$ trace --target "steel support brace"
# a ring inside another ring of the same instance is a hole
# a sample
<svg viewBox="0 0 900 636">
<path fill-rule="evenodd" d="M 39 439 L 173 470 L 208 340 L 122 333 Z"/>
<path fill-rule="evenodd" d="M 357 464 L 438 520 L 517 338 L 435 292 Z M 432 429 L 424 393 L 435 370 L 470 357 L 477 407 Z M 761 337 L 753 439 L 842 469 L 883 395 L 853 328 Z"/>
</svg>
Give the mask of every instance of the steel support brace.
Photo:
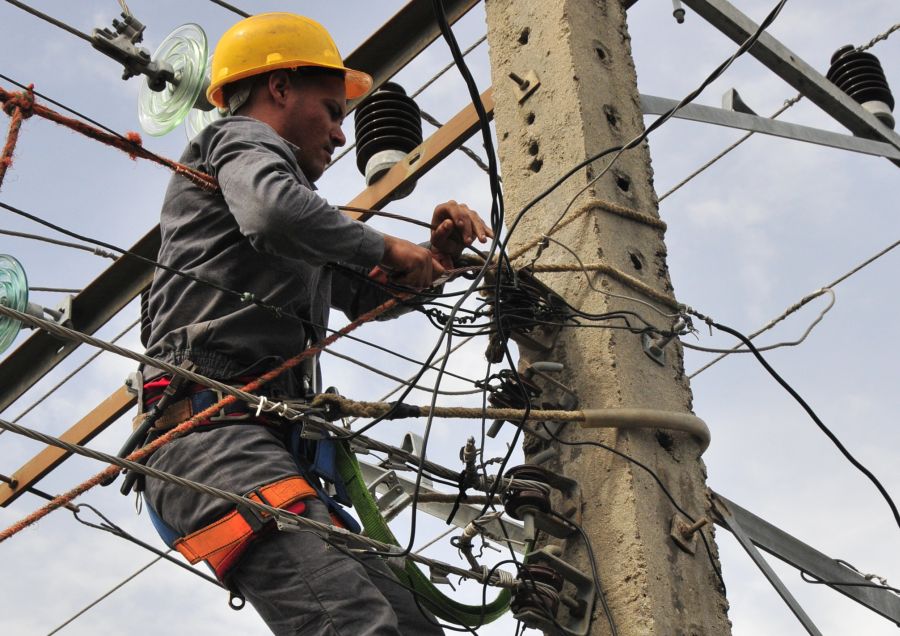
<svg viewBox="0 0 900 636">
<path fill-rule="evenodd" d="M 828 147 L 887 158 L 896 161 L 900 161 L 900 149 L 889 143 L 828 131 L 720 108 L 694 104 L 689 104 L 676 111 L 673 116 L 677 118 L 745 130 Z M 678 104 L 678 100 L 642 94 L 640 98 L 642 111 L 646 115 L 661 115 Z"/>
<path fill-rule="evenodd" d="M 821 74 L 769 34 L 763 33 L 753 47 L 749 48 L 749 53 L 857 136 L 886 142 L 900 151 L 900 136 L 882 123 Z M 742 43 L 758 29 L 758 25 L 725 0 L 682 0 L 686 5 L 737 43 Z M 900 160 L 891 158 L 892 162 L 900 166 Z"/>
<path fill-rule="evenodd" d="M 895 623 L 900 624 L 900 597 L 887 589 L 875 586 L 864 577 L 771 524 L 716 493 L 712 493 L 715 511 L 720 517 L 715 520 L 717 524 L 731 530 L 746 549 L 751 552 L 741 537 L 783 561 L 821 581 L 838 583 L 831 587 Z M 762 557 L 755 550 L 757 565 Z"/>
<path fill-rule="evenodd" d="M 728 505 L 714 494 L 713 499 L 714 510 L 719 517 L 718 521 L 720 525 L 731 531 L 734 536 L 760 569 L 807 631 L 812 636 L 823 636 L 806 613 L 757 549 L 754 543 L 731 512 Z"/>
</svg>

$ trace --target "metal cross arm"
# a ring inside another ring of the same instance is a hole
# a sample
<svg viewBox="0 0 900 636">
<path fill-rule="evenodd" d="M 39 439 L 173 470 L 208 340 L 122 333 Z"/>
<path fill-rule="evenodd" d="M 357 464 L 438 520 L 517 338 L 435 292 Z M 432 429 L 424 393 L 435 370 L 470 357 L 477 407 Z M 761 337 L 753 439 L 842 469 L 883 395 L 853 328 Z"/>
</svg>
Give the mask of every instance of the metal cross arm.
<svg viewBox="0 0 900 636">
<path fill-rule="evenodd" d="M 674 117 L 687 120 L 735 128 L 843 150 L 884 157 L 896 162 L 900 162 L 900 148 L 890 143 L 814 128 L 730 110 L 695 104 L 687 104 L 674 113 Z M 643 94 L 640 96 L 642 111 L 645 115 L 659 115 L 665 113 L 678 104 L 678 100 Z"/>
<path fill-rule="evenodd" d="M 886 142 L 900 150 L 900 135 L 890 129 L 811 66 L 773 37 L 764 32 L 748 52 L 857 136 Z M 742 44 L 759 26 L 726 0 L 683 0 L 684 3 L 734 41 Z M 900 165 L 900 160 L 891 158 L 892 162 Z"/>
<path fill-rule="evenodd" d="M 831 587 L 895 623 L 900 623 L 900 596 L 885 588 L 878 587 L 859 574 L 799 540 L 713 491 L 712 498 L 717 524 L 731 531 L 778 591 L 810 633 L 818 633 L 807 616 L 774 573 L 754 546 L 758 547 L 800 570 L 823 582 L 835 583 Z"/>
</svg>

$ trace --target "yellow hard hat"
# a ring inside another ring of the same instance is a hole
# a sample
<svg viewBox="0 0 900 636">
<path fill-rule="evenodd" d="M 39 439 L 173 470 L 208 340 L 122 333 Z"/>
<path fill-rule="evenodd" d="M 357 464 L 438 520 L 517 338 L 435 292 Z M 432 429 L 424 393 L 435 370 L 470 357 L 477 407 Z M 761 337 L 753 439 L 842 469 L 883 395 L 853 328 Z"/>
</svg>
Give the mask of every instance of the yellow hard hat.
<svg viewBox="0 0 900 636">
<path fill-rule="evenodd" d="M 211 82 L 206 94 L 208 101 L 221 108 L 226 107 L 222 92 L 223 85 L 248 77 L 278 69 L 312 66 L 336 69 L 345 73 L 346 99 L 353 99 L 366 93 L 372 86 L 372 77 L 364 72 L 346 68 L 333 39 L 322 25 L 308 18 L 290 13 L 276 12 L 255 15 L 238 22 L 223 34 L 214 51 L 211 68 Z"/>
</svg>

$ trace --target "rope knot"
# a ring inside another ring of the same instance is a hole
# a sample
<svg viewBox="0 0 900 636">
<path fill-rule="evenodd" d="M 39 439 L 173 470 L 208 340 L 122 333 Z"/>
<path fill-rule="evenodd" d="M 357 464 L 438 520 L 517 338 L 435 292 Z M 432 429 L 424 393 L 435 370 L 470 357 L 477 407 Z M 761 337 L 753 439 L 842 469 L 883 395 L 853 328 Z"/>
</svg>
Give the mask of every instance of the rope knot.
<svg viewBox="0 0 900 636">
<path fill-rule="evenodd" d="M 29 118 L 33 115 L 34 97 L 33 89 L 35 84 L 29 84 L 26 90 L 16 93 L 8 93 L 8 97 L 3 105 L 3 109 L 6 114 L 12 116 L 17 110 L 23 119 Z"/>
</svg>

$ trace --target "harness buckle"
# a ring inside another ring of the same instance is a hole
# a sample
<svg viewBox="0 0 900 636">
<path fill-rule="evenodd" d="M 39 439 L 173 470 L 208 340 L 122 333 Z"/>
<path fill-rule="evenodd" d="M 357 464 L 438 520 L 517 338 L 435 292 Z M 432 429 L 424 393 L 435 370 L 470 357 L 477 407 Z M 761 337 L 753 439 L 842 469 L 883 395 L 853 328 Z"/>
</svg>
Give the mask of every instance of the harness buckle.
<svg viewBox="0 0 900 636">
<path fill-rule="evenodd" d="M 241 413 L 236 413 L 226 414 L 225 407 L 221 407 L 216 414 L 209 417 L 207 422 L 214 423 L 231 423 L 245 421 L 255 419 L 252 413 L 248 409 Z M 226 395 L 217 388 L 209 388 L 215 395 L 216 403 L 222 401 Z"/>
<path fill-rule="evenodd" d="M 237 511 L 244 519 L 250 527 L 254 534 L 258 533 L 266 524 L 274 518 L 268 513 L 258 510 L 245 504 L 241 504 L 236 507 Z M 260 502 L 271 507 L 276 507 L 266 498 L 262 492 L 262 487 L 257 487 L 245 494 L 248 498 L 252 495 L 256 495 Z"/>
</svg>

